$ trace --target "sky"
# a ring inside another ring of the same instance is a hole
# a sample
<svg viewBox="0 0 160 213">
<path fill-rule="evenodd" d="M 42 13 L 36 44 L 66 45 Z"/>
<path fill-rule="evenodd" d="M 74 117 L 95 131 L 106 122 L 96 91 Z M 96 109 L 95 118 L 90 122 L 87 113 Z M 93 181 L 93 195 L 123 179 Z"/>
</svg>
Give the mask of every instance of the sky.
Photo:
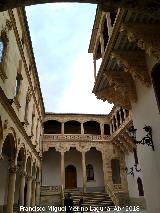
<svg viewBox="0 0 160 213">
<path fill-rule="evenodd" d="M 94 81 L 93 61 L 92 54 L 88 54 L 88 50 L 96 9 L 96 5 L 90 4 L 66 3 L 54 3 L 50 4 L 46 4 L 26 7 L 27 17 L 31 36 L 32 44 L 40 82 L 46 112 L 67 113 L 79 113 L 108 114 L 113 106 L 109 103 L 98 100 L 92 92 Z"/>
</svg>

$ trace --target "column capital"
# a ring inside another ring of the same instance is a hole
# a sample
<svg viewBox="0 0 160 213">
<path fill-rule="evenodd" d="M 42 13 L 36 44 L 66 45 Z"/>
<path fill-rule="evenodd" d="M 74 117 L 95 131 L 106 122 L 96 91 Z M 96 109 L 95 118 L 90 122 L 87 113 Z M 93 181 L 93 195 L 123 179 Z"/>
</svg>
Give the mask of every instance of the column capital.
<svg viewBox="0 0 160 213">
<path fill-rule="evenodd" d="M 23 176 L 24 178 L 27 174 L 26 171 L 22 170 L 20 170 L 19 173 L 21 177 Z"/>
<path fill-rule="evenodd" d="M 10 174 L 18 172 L 17 171 L 17 166 L 15 164 L 13 167 L 12 165 L 9 169 L 9 172 Z"/>
<path fill-rule="evenodd" d="M 28 175 L 26 177 L 27 182 L 28 181 L 32 181 L 33 179 L 33 177 Z"/>
</svg>

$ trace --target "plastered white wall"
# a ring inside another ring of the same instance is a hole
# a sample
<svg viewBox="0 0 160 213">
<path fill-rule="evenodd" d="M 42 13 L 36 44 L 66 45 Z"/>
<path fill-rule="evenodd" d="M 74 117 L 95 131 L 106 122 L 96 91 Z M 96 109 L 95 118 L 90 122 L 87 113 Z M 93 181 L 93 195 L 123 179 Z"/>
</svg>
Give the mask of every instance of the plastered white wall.
<svg viewBox="0 0 160 213">
<path fill-rule="evenodd" d="M 148 213 L 159 213 L 160 211 L 159 193 L 160 191 L 160 148 L 159 150 L 160 144 L 160 116 L 154 92 L 153 85 L 148 88 L 142 85 L 142 83 L 137 80 L 136 82 L 136 86 L 138 99 L 137 103 L 132 104 L 131 117 L 132 115 L 134 127 L 137 129 L 137 140 L 141 140 L 145 135 L 143 128 L 146 124 L 147 125 L 151 126 L 153 131 L 153 140 L 155 148 L 155 151 L 152 151 L 151 147 L 146 146 L 142 145 L 138 145 L 138 150 L 137 150 L 140 163 L 142 169 L 143 181 L 144 190 L 147 203 L 147 209 Z M 154 59 L 146 55 L 148 69 L 150 74 L 155 63 Z"/>
</svg>

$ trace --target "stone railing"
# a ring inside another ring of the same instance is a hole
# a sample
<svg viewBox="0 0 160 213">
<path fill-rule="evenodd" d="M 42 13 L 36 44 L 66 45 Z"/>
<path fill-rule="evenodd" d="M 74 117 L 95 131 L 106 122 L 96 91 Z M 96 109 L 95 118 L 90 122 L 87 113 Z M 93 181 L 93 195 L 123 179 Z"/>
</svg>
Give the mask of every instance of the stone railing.
<svg viewBox="0 0 160 213">
<path fill-rule="evenodd" d="M 115 132 L 114 131 L 110 137 L 111 140 L 116 137 L 119 133 L 126 131 L 127 127 L 128 129 L 129 127 L 132 123 L 132 121 L 130 117 L 131 116 L 127 117 L 123 123 L 119 126 Z"/>
<path fill-rule="evenodd" d="M 111 185 L 107 184 L 106 185 L 107 192 L 115 205 L 115 206 L 119 206 L 119 200 L 117 196 L 115 195 L 114 190 L 114 189 Z"/>
<path fill-rule="evenodd" d="M 95 141 L 107 141 L 109 140 L 109 136 L 107 135 L 91 135 L 85 134 L 87 135 L 75 134 L 68 134 L 64 135 L 50 134 L 44 134 L 43 138 L 43 142 L 58 141 L 75 141 L 73 142 L 79 141 L 77 142 L 82 141 L 86 141 L 84 142 L 90 141 L 88 142 Z"/>
</svg>

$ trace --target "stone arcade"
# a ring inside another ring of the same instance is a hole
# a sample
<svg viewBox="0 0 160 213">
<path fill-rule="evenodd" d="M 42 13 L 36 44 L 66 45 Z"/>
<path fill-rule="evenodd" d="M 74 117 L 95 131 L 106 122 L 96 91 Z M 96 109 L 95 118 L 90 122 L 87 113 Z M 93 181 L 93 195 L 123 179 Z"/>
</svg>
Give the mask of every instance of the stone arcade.
<svg viewBox="0 0 160 213">
<path fill-rule="evenodd" d="M 24 7 L 12 9 L 16 6 L 22 6 L 28 3 L 35 4 L 35 1 L 7 1 L 0 3 L 0 19 L 0 212 L 14 213 L 18 211 L 19 206 L 31 207 L 53 203 L 62 206 L 64 194 L 72 190 L 75 200 L 83 194 L 86 206 L 94 203 L 109 206 L 119 205 L 123 206 L 130 205 L 138 205 L 142 208 L 146 208 L 148 213 L 159 213 L 160 209 L 159 195 L 160 189 L 160 164 L 159 133 L 160 119 L 159 115 L 160 103 L 160 80 L 159 76 L 160 68 L 159 16 L 155 15 L 160 12 L 159 1 L 138 1 L 136 6 L 130 1 L 89 1 L 93 3 L 101 3 L 97 9 L 88 52 L 93 53 L 95 83 L 93 91 L 98 98 L 115 104 L 109 115 L 62 114 L 45 112 L 32 46 Z M 146 124 L 151 127 L 155 151 L 149 146 L 140 144 L 136 145 L 129 128 L 133 126 L 137 129 L 137 140 L 141 140 L 145 135 L 143 129 Z M 97 62 L 100 58 L 101 63 L 99 70 L 97 68 Z"/>
</svg>

